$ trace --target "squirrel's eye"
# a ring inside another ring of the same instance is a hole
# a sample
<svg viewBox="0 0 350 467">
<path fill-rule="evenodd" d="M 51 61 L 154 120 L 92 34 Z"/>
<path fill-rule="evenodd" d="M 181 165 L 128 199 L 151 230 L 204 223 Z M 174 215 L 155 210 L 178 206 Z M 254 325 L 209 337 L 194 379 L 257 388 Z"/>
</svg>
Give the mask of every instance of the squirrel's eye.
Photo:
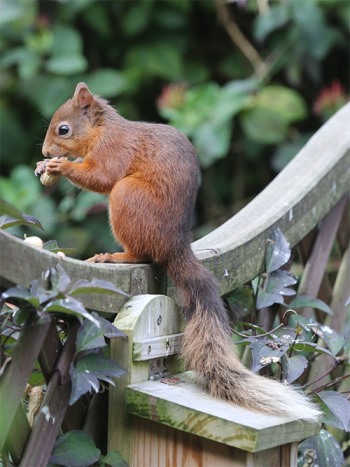
<svg viewBox="0 0 350 467">
<path fill-rule="evenodd" d="M 61 136 L 68 134 L 70 130 L 69 126 L 65 124 L 61 125 L 58 129 L 58 134 Z"/>
</svg>

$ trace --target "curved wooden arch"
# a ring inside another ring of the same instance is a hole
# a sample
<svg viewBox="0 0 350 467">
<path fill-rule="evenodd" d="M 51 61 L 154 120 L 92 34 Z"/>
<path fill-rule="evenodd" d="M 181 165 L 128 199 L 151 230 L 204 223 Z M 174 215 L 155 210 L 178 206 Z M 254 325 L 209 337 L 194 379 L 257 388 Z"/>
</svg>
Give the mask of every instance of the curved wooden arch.
<svg viewBox="0 0 350 467">
<path fill-rule="evenodd" d="M 283 171 L 254 200 L 228 221 L 214 231 L 193 244 L 193 248 L 198 257 L 217 276 L 222 295 L 256 276 L 260 270 L 264 255 L 266 240 L 272 228 L 280 227 L 293 247 L 297 243 L 320 222 L 323 218 L 350 189 L 350 102 L 339 111 L 316 133 Z M 0 231 L 0 248 L 1 252 L 0 277 L 7 282 L 28 285 L 44 271 L 60 263 L 66 269 L 72 280 L 97 278 L 112 281 L 115 285 L 131 295 L 162 292 L 162 281 L 155 267 L 148 265 L 98 265 L 70 258 L 62 259 L 53 253 L 35 248 L 4 231 Z M 127 299 L 121 296 L 111 300 L 110 296 L 91 296 L 84 298 L 85 306 L 96 310 L 115 313 Z M 171 284 L 168 289 L 169 294 L 173 293 Z"/>
</svg>

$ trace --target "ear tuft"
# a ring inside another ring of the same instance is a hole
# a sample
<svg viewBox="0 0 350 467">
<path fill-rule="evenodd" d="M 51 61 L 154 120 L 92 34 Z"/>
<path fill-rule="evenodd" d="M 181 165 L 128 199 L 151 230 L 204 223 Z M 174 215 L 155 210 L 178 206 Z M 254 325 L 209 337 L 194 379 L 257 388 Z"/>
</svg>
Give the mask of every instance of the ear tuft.
<svg viewBox="0 0 350 467">
<path fill-rule="evenodd" d="M 87 86 L 84 82 L 81 82 L 77 84 L 74 94 L 73 98 L 75 98 L 77 103 L 80 108 L 85 108 L 89 106 L 91 106 L 94 101 L 94 97 Z"/>
</svg>

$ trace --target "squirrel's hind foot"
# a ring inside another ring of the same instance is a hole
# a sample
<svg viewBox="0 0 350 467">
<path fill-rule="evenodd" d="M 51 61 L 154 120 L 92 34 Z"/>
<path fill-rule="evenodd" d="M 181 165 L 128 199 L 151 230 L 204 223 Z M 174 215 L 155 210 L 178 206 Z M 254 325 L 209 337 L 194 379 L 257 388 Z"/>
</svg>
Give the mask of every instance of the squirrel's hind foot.
<svg viewBox="0 0 350 467">
<path fill-rule="evenodd" d="M 106 253 L 97 254 L 90 258 L 85 261 L 93 263 L 148 263 L 142 258 L 138 258 L 134 256 L 128 252 L 119 252 L 114 254 Z"/>
</svg>

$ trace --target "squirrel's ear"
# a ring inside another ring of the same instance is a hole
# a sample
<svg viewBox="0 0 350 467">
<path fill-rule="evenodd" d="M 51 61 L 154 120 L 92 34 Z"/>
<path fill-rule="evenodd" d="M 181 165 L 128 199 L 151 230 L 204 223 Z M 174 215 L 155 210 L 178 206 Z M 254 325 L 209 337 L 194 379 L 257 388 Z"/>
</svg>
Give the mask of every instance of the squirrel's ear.
<svg viewBox="0 0 350 467">
<path fill-rule="evenodd" d="M 77 103 L 79 107 L 84 108 L 88 106 L 91 106 L 94 101 L 94 97 L 85 83 L 81 82 L 82 83 L 77 84 L 73 97 L 75 98 Z"/>
</svg>

